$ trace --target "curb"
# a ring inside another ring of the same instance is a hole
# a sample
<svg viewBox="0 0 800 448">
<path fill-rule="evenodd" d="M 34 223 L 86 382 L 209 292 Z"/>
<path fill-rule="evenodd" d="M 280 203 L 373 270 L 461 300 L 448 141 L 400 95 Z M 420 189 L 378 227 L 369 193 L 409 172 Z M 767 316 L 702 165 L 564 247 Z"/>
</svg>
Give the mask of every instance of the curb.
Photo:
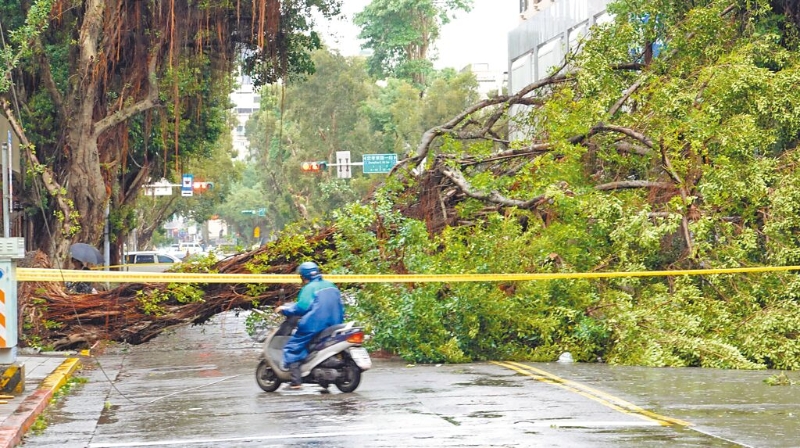
<svg viewBox="0 0 800 448">
<path fill-rule="evenodd" d="M 13 413 L 0 424 L 0 448 L 13 448 L 19 444 L 25 434 L 48 405 L 55 392 L 64 385 L 74 372 L 80 365 L 80 360 L 76 358 L 68 358 L 51 374 L 46 378 L 35 391 L 24 399 Z"/>
</svg>

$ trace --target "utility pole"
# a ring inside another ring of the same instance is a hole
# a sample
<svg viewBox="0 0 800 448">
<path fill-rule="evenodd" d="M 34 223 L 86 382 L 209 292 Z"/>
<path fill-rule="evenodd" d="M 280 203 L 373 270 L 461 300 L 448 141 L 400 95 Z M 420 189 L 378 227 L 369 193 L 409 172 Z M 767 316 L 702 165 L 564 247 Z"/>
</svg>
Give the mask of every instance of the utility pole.
<svg viewBox="0 0 800 448">
<path fill-rule="evenodd" d="M 10 148 L 8 144 L 4 142 L 2 145 L 2 172 L 3 196 L 2 203 L 3 225 L 3 235 L 6 239 L 10 237 L 10 226 L 11 204 L 10 198 L 11 194 L 11 182 L 10 169 L 11 165 L 10 158 Z"/>
</svg>

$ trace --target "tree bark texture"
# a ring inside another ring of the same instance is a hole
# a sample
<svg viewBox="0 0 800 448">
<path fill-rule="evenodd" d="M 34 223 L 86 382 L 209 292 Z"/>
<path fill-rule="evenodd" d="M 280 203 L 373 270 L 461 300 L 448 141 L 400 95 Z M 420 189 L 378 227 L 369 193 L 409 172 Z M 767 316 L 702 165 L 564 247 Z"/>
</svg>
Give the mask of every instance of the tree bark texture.
<svg viewBox="0 0 800 448">
<path fill-rule="evenodd" d="M 48 229 L 29 235 L 32 247 L 46 252 L 54 265 L 66 263 L 70 244 L 78 241 L 96 245 L 102 240 L 107 207 L 113 212 L 133 205 L 154 170 L 166 177 L 179 176 L 182 162 L 192 155 L 192 147 L 181 145 L 181 122 L 202 106 L 199 96 L 222 95 L 238 49 L 248 47 L 281 76 L 291 67 L 284 53 L 294 49 L 293 33 L 304 31 L 303 24 L 293 19 L 303 14 L 302 7 L 281 8 L 284 2 L 269 0 L 239 2 L 174 0 L 149 2 L 117 0 L 54 1 L 47 28 L 29 44 L 36 57 L 13 71 L 15 94 L 0 94 L 0 103 L 28 152 L 26 162 L 36 177 L 32 191 L 19 191 L 23 207 L 36 211 L 28 216 L 36 229 Z M 179 84 L 186 73 L 206 73 L 200 82 L 209 89 L 184 91 Z M 322 0 L 316 6 L 330 13 L 333 0 Z M 35 100 L 52 105 L 52 109 L 35 109 Z M 168 145 L 176 151 L 162 151 L 158 144 Z"/>
</svg>

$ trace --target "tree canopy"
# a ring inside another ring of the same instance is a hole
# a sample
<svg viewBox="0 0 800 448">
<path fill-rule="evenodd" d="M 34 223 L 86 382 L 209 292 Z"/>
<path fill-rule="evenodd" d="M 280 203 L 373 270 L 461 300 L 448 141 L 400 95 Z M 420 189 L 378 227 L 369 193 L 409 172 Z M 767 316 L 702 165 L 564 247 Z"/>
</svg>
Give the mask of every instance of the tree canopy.
<svg viewBox="0 0 800 448">
<path fill-rule="evenodd" d="M 108 207 L 113 215 L 133 206 L 144 183 L 163 177 L 177 182 L 187 160 L 208 158 L 217 140 L 227 131 L 228 96 L 232 88 L 231 73 L 241 59 L 247 72 L 263 84 L 313 71 L 308 52 L 322 45 L 310 19 L 313 9 L 327 16 L 337 14 L 340 0 L 309 0 L 290 2 L 259 0 L 251 2 L 169 0 L 162 2 L 33 0 L 0 2 L 4 41 L 4 84 L 0 85 L 0 105 L 21 139 L 30 174 L 16 191 L 34 228 L 50 230 L 29 235 L 34 245 L 62 261 L 73 241 L 99 242 Z M 111 236 L 119 246 L 125 229 Z M 112 216 L 111 221 L 126 222 L 123 218 Z"/>
<path fill-rule="evenodd" d="M 615 21 L 595 28 L 563 66 L 514 95 L 487 98 L 425 132 L 415 150 L 370 206 L 353 205 L 337 215 L 337 247 L 342 251 L 324 266 L 337 272 L 402 273 L 621 272 L 798 265 L 796 195 L 799 124 L 797 25 L 789 11 L 794 2 L 736 2 L 711 0 L 691 3 L 620 0 L 609 6 Z M 374 325 L 376 344 L 412 360 L 524 359 L 553 360 L 566 350 L 580 360 L 644 365 L 798 369 L 800 345 L 796 329 L 800 321 L 796 273 L 769 272 L 760 274 L 573 279 L 510 283 L 460 283 L 405 285 L 366 285 L 357 292 L 360 316 Z M 507 132 L 509 122 L 523 135 L 511 141 Z M 507 116 L 512 105 L 527 106 L 524 113 Z"/>
<path fill-rule="evenodd" d="M 354 22 L 361 30 L 358 37 L 365 40 L 364 48 L 371 49 L 374 53 L 368 58 L 369 74 L 379 78 L 392 77 L 409 80 L 420 86 L 426 85 L 426 79 L 432 71 L 432 62 L 429 52 L 438 38 L 442 25 L 447 24 L 457 11 L 470 11 L 472 0 L 447 0 L 443 1 L 425 0 L 372 0 L 363 11 L 355 15 Z"/>
<path fill-rule="evenodd" d="M 409 82 L 397 79 L 390 80 L 385 87 L 380 87 L 368 75 L 364 59 L 360 57 L 343 57 L 337 53 L 322 49 L 311 54 L 316 73 L 281 86 L 261 91 L 262 107 L 248 122 L 247 133 L 251 143 L 251 154 L 263 191 L 262 206 L 268 209 L 269 230 L 280 230 L 287 224 L 298 220 L 313 221 L 326 217 L 332 211 L 348 203 L 364 199 L 385 176 L 373 177 L 362 175 L 360 167 L 351 166 L 352 178 L 348 180 L 337 178 L 337 166 L 316 174 L 304 173 L 300 169 L 302 162 L 317 161 L 336 162 L 336 151 L 351 151 L 351 162 L 360 162 L 365 154 L 395 153 L 400 159 L 415 145 L 420 134 L 428 127 L 435 125 L 477 99 L 475 76 L 470 73 L 456 74 L 451 70 L 436 74 L 425 94 Z"/>
</svg>

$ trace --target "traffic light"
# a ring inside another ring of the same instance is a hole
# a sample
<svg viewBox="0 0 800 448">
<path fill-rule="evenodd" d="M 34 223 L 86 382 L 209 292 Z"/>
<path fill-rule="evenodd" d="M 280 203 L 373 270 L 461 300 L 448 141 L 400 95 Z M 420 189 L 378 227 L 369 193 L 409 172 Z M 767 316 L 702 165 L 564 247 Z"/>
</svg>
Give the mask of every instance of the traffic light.
<svg viewBox="0 0 800 448">
<path fill-rule="evenodd" d="M 323 171 L 327 170 L 328 166 L 327 161 L 314 161 L 310 162 L 301 162 L 301 170 L 304 172 L 316 172 Z"/>
<path fill-rule="evenodd" d="M 192 184 L 192 188 L 193 192 L 200 193 L 213 189 L 215 183 L 211 182 L 193 182 Z"/>
</svg>

